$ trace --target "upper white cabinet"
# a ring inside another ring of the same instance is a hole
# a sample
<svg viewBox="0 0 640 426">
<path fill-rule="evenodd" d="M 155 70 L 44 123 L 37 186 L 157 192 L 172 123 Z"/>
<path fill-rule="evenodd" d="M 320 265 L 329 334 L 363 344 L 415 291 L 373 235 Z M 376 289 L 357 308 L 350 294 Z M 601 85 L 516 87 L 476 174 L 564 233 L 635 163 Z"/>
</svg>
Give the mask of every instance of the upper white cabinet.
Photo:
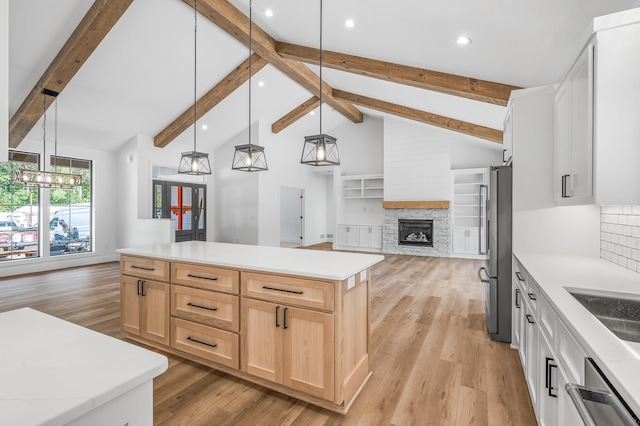
<svg viewBox="0 0 640 426">
<path fill-rule="evenodd" d="M 507 165 L 511 164 L 513 155 L 513 108 L 508 107 L 507 113 L 504 124 L 503 133 L 503 155 L 502 157 L 503 165 Z"/>
<path fill-rule="evenodd" d="M 640 168 L 637 163 L 640 156 L 640 77 L 640 10 L 634 9 L 595 19 L 593 25 L 594 33 L 559 86 L 555 98 L 555 156 L 554 195 L 558 204 L 574 204 L 627 205 L 640 203 Z"/>
<path fill-rule="evenodd" d="M 593 125 L 592 121 L 593 113 L 593 45 L 589 43 L 583 51 L 558 89 L 555 100 L 556 155 L 554 181 L 554 196 L 557 201 L 566 198 L 580 199 L 593 196 Z"/>
</svg>

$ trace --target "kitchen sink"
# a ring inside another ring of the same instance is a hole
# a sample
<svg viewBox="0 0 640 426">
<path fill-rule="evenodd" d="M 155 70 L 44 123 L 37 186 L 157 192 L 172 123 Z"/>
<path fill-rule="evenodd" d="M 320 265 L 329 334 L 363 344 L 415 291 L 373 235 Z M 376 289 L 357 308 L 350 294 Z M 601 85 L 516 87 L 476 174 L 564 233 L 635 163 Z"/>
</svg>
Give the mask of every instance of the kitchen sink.
<svg viewBox="0 0 640 426">
<path fill-rule="evenodd" d="M 610 293 L 606 295 L 580 293 L 570 291 L 570 294 L 579 302 L 604 325 L 608 329 L 619 338 L 623 340 L 640 343 L 640 299 L 633 299 L 626 295 L 617 296 Z"/>
</svg>

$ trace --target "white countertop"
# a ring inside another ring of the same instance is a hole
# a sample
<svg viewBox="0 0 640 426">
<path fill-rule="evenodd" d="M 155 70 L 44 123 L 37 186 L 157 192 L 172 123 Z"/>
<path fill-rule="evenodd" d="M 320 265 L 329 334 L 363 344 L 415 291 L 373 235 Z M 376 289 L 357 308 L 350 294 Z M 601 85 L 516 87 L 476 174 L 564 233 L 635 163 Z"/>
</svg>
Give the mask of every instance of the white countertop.
<svg viewBox="0 0 640 426">
<path fill-rule="evenodd" d="M 599 258 L 583 256 L 557 256 L 523 253 L 514 253 L 527 271 L 539 286 L 541 290 L 590 357 L 592 357 L 635 413 L 640 416 L 640 343 L 628 342 L 620 339 L 613 334 L 570 294 L 566 289 L 579 289 L 588 294 L 605 294 L 611 292 L 622 293 L 622 296 L 640 298 L 640 274 L 631 271 Z"/>
<path fill-rule="evenodd" d="M 365 269 L 378 263 L 385 258 L 381 255 L 364 254 L 262 246 L 194 241 L 149 246 L 147 247 L 118 249 L 117 253 L 158 258 L 175 261 L 183 261 L 241 269 L 294 275 L 333 280 L 344 280 Z"/>
<path fill-rule="evenodd" d="M 131 390 L 166 371 L 168 364 L 167 357 L 29 308 L 0 313 L 0 425 L 63 425 Z"/>
</svg>

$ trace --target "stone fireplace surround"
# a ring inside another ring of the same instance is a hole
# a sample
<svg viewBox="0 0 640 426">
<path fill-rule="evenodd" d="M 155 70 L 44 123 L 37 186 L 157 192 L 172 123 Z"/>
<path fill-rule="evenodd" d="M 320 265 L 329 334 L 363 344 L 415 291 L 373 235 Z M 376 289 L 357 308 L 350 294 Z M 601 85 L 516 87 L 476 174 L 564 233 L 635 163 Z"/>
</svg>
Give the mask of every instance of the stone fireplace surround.
<svg viewBox="0 0 640 426">
<path fill-rule="evenodd" d="M 451 250 L 451 235 L 450 212 L 450 208 L 384 208 L 383 243 L 382 252 L 388 254 L 397 254 L 438 257 L 449 257 Z M 402 245 L 398 245 L 398 219 L 426 219 L 433 220 L 433 247 Z"/>
</svg>

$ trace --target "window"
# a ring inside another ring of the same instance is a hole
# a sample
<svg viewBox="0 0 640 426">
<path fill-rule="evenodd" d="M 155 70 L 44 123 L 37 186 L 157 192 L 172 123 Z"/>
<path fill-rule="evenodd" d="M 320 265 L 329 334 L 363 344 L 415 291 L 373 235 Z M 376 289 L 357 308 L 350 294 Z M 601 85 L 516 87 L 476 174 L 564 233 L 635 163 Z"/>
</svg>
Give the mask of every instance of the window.
<svg viewBox="0 0 640 426">
<path fill-rule="evenodd" d="M 56 172 L 78 174 L 82 176 L 82 186 L 68 190 L 51 188 L 50 193 L 50 256 L 92 251 L 92 184 L 91 180 L 92 174 L 92 161 L 86 160 L 51 156 L 51 170 Z"/>
<path fill-rule="evenodd" d="M 39 155 L 35 154 L 15 151 L 9 151 L 9 161 L 0 165 L 0 261 L 23 259 L 40 256 L 38 240 L 39 233 L 39 192 L 37 188 L 29 188 L 21 184 L 14 182 L 15 171 L 22 169 L 39 170 Z"/>
</svg>

